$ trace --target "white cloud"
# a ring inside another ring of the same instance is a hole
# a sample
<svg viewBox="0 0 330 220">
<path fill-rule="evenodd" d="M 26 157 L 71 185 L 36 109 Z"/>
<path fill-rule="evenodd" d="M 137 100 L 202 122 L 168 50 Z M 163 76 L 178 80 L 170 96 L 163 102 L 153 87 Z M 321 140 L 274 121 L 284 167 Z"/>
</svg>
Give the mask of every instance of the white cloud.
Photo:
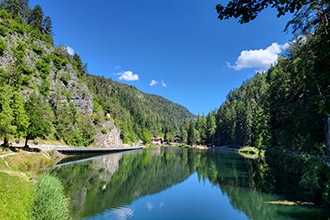
<svg viewBox="0 0 330 220">
<path fill-rule="evenodd" d="M 165 87 L 167 86 L 164 82 L 163 80 L 162 82 L 162 86 Z"/>
<path fill-rule="evenodd" d="M 155 80 L 151 80 L 150 85 L 150 86 L 154 86 L 159 83 Z"/>
<path fill-rule="evenodd" d="M 155 206 L 151 203 L 149 202 L 148 201 L 146 205 L 148 210 L 151 211 L 154 207 Z"/>
<path fill-rule="evenodd" d="M 124 71 L 126 72 L 122 72 L 115 74 L 120 76 L 118 78 L 119 80 L 130 81 L 134 81 L 139 80 L 139 76 L 136 74 L 135 74 L 131 71 Z"/>
<path fill-rule="evenodd" d="M 68 46 L 66 46 L 67 51 L 69 54 L 69 55 L 73 56 L 75 53 L 74 49 Z"/>
<path fill-rule="evenodd" d="M 253 50 L 243 50 L 240 55 L 235 62 L 235 65 L 231 65 L 228 61 L 227 63 L 228 67 L 232 68 L 236 70 L 239 70 L 247 68 L 258 68 L 260 72 L 261 71 L 264 71 L 268 69 L 271 65 L 276 63 L 279 54 L 285 49 L 286 49 L 288 44 L 281 45 L 276 42 L 275 42 L 265 49 Z"/>
</svg>

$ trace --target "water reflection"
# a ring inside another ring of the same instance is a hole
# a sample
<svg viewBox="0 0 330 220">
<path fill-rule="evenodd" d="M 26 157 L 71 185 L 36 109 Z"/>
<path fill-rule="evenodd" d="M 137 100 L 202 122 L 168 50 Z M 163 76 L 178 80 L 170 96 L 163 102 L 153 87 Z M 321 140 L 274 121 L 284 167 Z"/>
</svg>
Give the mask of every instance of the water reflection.
<svg viewBox="0 0 330 220">
<path fill-rule="evenodd" d="M 205 219 L 217 219 L 226 217 L 231 213 L 231 219 L 326 219 L 326 215 L 321 213 L 321 209 L 307 207 L 270 205 L 265 202 L 287 199 L 286 198 L 274 195 L 275 189 L 274 179 L 267 169 L 267 164 L 263 161 L 246 159 L 235 153 L 218 151 L 200 151 L 188 149 L 171 148 L 160 148 L 113 154 L 98 157 L 85 161 L 57 167 L 52 171 L 60 178 L 71 201 L 72 217 L 79 218 L 90 216 L 94 219 L 183 219 L 200 219 L 203 215 Z M 182 206 L 187 207 L 186 211 L 182 211 Z M 146 212 L 140 211 L 146 208 Z"/>
</svg>

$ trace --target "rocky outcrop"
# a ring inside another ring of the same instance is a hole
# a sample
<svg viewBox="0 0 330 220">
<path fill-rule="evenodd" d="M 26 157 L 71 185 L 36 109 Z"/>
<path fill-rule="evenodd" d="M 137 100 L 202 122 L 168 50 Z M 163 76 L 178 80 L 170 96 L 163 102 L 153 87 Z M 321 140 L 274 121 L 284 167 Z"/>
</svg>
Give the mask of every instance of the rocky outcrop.
<svg viewBox="0 0 330 220">
<path fill-rule="evenodd" d="M 101 132 L 99 132 L 95 135 L 94 140 L 95 138 L 95 145 L 98 147 L 123 147 L 123 143 L 121 139 L 120 138 L 120 132 L 114 124 L 114 122 L 110 120 L 104 123 L 101 129 Z"/>
<path fill-rule="evenodd" d="M 85 84 L 79 82 L 76 71 L 73 68 L 71 64 L 66 64 L 65 68 L 62 69 L 57 72 L 50 73 L 54 76 L 54 80 L 51 81 L 50 89 L 53 93 L 57 93 L 60 95 L 56 96 L 56 101 L 60 103 L 68 103 L 68 97 L 62 94 L 70 94 L 70 102 L 72 102 L 76 108 L 79 114 L 87 115 L 91 115 L 93 112 L 93 98 L 89 90 Z M 67 74 L 68 80 L 64 82 L 60 78 L 64 76 Z M 55 103 L 54 96 L 50 96 L 50 101 L 51 99 Z M 55 77 L 56 73 L 57 77 Z"/>
<path fill-rule="evenodd" d="M 25 101 L 32 93 L 43 94 L 51 105 L 54 111 L 61 105 L 73 104 L 75 111 L 79 115 L 84 115 L 86 119 L 91 121 L 90 126 L 94 126 L 93 130 L 97 131 L 94 140 L 95 145 L 99 147 L 121 147 L 123 144 L 120 138 L 120 133 L 112 121 L 106 121 L 101 128 L 99 123 L 93 123 L 94 117 L 103 117 L 93 115 L 94 109 L 93 96 L 91 92 L 84 82 L 82 73 L 78 72 L 73 56 L 68 53 L 66 46 L 62 45 L 57 48 L 51 43 L 47 43 L 42 40 L 32 36 L 28 33 L 19 33 L 14 32 L 9 34 L 0 36 L 0 40 L 6 44 L 6 48 L 2 52 L 0 56 L 0 68 L 10 73 L 17 74 L 14 77 L 22 79 L 24 77 L 25 82 L 19 92 Z M 16 67 L 22 68 L 23 65 L 25 73 Z"/>
</svg>

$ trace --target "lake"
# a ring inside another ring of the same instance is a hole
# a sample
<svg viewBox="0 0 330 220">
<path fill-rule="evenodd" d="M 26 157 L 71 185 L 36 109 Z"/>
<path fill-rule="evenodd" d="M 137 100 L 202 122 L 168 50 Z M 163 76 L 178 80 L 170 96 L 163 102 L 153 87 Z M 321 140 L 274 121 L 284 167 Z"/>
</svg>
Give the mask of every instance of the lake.
<svg viewBox="0 0 330 220">
<path fill-rule="evenodd" d="M 58 164 L 51 172 L 61 180 L 65 188 L 65 192 L 70 198 L 70 204 L 71 214 L 74 219 L 114 219 L 123 220 L 128 219 L 132 220 L 139 219 L 190 219 L 252 219 L 256 220 L 275 219 L 328 219 L 326 211 L 314 206 L 293 206 L 273 204 L 268 203 L 289 200 L 290 198 L 275 194 L 275 185 L 264 161 L 245 158 L 236 153 L 217 150 L 204 150 L 170 147 L 163 147 L 111 154 Z"/>
</svg>

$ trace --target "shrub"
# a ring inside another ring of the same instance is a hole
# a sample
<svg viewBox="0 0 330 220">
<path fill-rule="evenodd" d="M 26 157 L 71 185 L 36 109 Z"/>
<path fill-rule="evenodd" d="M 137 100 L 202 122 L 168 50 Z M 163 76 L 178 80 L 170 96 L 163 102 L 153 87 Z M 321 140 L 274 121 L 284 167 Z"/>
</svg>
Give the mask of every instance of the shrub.
<svg viewBox="0 0 330 220">
<path fill-rule="evenodd" d="M 7 47 L 5 42 L 1 39 L 0 40 L 0 55 L 4 55 L 3 54 L 6 49 L 6 47 Z"/>
<path fill-rule="evenodd" d="M 21 84 L 24 86 L 29 86 L 29 82 L 32 78 L 32 75 L 25 75 L 22 77 Z"/>
<path fill-rule="evenodd" d="M 70 219 L 69 212 L 69 201 L 65 196 L 63 190 L 63 186 L 58 178 L 49 174 L 44 174 L 39 180 L 36 189 L 33 211 L 32 210 L 33 219 L 61 220 Z"/>
<path fill-rule="evenodd" d="M 11 16 L 8 12 L 4 10 L 0 10 L 0 18 L 6 19 L 11 18 Z"/>
<path fill-rule="evenodd" d="M 0 25 L 0 35 L 2 36 L 6 36 L 7 31 L 8 31 L 7 27 L 6 27 L 2 25 Z"/>
<path fill-rule="evenodd" d="M 55 56 L 53 58 L 53 62 L 56 68 L 59 70 L 63 67 L 64 67 L 66 63 L 65 62 L 62 58 Z"/>
<path fill-rule="evenodd" d="M 21 65 L 22 73 L 25 75 L 32 75 L 33 71 L 30 67 L 30 65 L 29 67 L 26 63 L 22 63 Z"/>
<path fill-rule="evenodd" d="M 45 96 L 47 96 L 49 94 L 50 86 L 50 82 L 44 79 L 43 78 L 42 83 L 40 87 L 40 93 Z"/>
<path fill-rule="evenodd" d="M 68 102 L 70 102 L 70 101 L 72 97 L 72 93 L 69 91 L 64 90 L 63 92 L 62 90 L 62 94 L 66 97 Z"/>
<path fill-rule="evenodd" d="M 23 58 L 25 54 L 26 46 L 23 42 L 19 42 L 17 46 L 14 49 L 14 54 L 16 58 L 20 60 L 23 59 Z"/>
<path fill-rule="evenodd" d="M 44 49 L 41 47 L 37 45 L 31 44 L 31 49 L 36 53 L 39 55 L 42 55 L 44 53 Z"/>
<path fill-rule="evenodd" d="M 39 70 L 40 74 L 40 76 L 43 78 L 41 79 L 46 79 L 49 74 L 50 70 L 50 67 L 48 63 L 47 63 L 43 60 L 38 60 L 35 65 L 35 68 Z"/>
<path fill-rule="evenodd" d="M 51 53 L 50 55 L 46 54 L 47 55 L 42 55 L 42 59 L 45 63 L 49 64 L 52 58 L 52 57 Z"/>
<path fill-rule="evenodd" d="M 107 128 L 102 128 L 101 131 L 102 134 L 106 134 L 107 133 L 109 129 Z"/>
<path fill-rule="evenodd" d="M 69 81 L 71 78 L 70 74 L 69 73 L 65 73 L 61 75 L 60 79 L 64 84 L 65 85 L 67 86 Z"/>
</svg>

